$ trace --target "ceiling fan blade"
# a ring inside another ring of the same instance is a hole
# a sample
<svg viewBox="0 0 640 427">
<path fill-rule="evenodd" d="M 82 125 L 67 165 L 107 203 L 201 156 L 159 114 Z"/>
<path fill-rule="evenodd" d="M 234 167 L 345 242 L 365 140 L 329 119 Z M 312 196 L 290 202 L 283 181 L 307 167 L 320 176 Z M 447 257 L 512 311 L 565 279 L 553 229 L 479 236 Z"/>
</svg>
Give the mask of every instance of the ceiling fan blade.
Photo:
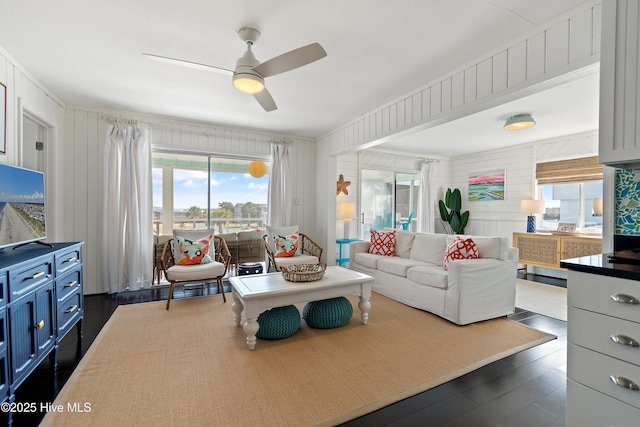
<svg viewBox="0 0 640 427">
<path fill-rule="evenodd" d="M 265 87 L 263 90 L 257 93 L 253 94 L 254 97 L 263 108 L 266 112 L 272 111 L 278 109 L 275 102 L 271 95 Z"/>
<path fill-rule="evenodd" d="M 327 56 L 326 52 L 319 43 L 313 43 L 288 52 L 266 61 L 253 68 L 255 71 L 265 78 L 271 76 L 286 72 L 313 62 Z"/>
<path fill-rule="evenodd" d="M 143 53 L 144 56 L 151 60 L 190 68 L 195 69 L 202 70 L 210 72 L 215 72 L 231 76 L 233 75 L 233 70 L 226 69 L 209 65 L 183 60 L 162 56 L 153 54 Z"/>
</svg>

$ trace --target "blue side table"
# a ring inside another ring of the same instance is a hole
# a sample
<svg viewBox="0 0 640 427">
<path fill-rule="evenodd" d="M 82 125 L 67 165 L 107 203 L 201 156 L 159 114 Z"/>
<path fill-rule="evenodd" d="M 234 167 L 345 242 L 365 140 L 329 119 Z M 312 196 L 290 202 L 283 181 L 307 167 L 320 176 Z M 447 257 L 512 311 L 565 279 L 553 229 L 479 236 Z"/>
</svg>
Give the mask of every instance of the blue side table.
<svg viewBox="0 0 640 427">
<path fill-rule="evenodd" d="M 339 248 L 339 254 L 337 259 L 336 260 L 336 261 L 340 267 L 341 266 L 346 263 L 350 262 L 350 258 L 345 258 L 343 255 L 343 248 L 345 245 L 349 245 L 351 242 L 360 241 L 360 239 L 337 239 L 336 242 Z"/>
</svg>

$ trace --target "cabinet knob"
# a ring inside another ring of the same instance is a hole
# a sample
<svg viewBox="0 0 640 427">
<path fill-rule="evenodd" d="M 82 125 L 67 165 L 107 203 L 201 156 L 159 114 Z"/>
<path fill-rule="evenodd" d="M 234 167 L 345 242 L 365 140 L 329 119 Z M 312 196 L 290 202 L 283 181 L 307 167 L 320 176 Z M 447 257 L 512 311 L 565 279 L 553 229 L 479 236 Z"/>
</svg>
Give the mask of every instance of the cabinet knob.
<svg viewBox="0 0 640 427">
<path fill-rule="evenodd" d="M 640 391 L 640 387 L 634 382 L 622 376 L 617 375 L 614 375 L 610 376 L 611 381 L 618 386 L 634 391 Z"/>
<path fill-rule="evenodd" d="M 631 347 L 640 347 L 640 344 L 634 339 L 628 336 L 621 334 L 614 334 L 610 336 L 611 340 L 616 343 L 619 344 Z"/>
<path fill-rule="evenodd" d="M 616 293 L 611 295 L 611 299 L 616 302 L 634 305 L 636 305 L 640 304 L 640 301 L 636 298 L 632 296 L 625 294 Z"/>
<path fill-rule="evenodd" d="M 44 320 L 42 320 L 36 324 L 35 327 L 35 328 L 39 330 L 43 329 L 43 328 L 45 324 Z"/>
</svg>

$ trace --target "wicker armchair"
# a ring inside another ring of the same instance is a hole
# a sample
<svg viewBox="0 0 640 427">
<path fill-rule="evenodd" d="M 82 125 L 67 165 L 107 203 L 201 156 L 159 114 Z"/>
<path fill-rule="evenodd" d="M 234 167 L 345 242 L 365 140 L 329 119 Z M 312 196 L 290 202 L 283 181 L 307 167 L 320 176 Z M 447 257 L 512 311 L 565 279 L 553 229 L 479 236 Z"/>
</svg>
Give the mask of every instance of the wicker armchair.
<svg viewBox="0 0 640 427">
<path fill-rule="evenodd" d="M 214 236 L 214 242 L 215 254 L 211 254 L 214 261 L 206 264 L 188 265 L 176 265 L 173 253 L 172 246 L 175 239 L 170 239 L 165 243 L 160 260 L 165 276 L 170 283 L 169 293 L 166 308 L 168 311 L 173 294 L 175 284 L 202 283 L 207 283 L 217 281 L 219 292 L 222 293 L 224 302 L 226 301 L 222 280 L 227 272 L 231 259 L 231 255 L 224 239 L 218 236 Z"/>
<path fill-rule="evenodd" d="M 311 264 L 316 264 L 320 262 L 323 252 L 323 248 L 310 238 L 303 233 L 299 233 L 299 247 L 301 250 L 301 255 L 284 258 L 276 258 L 274 254 L 273 249 L 269 242 L 269 235 L 264 235 L 263 237 L 264 247 L 267 254 L 267 272 L 275 271 L 280 272 L 279 264 L 284 265 Z"/>
</svg>

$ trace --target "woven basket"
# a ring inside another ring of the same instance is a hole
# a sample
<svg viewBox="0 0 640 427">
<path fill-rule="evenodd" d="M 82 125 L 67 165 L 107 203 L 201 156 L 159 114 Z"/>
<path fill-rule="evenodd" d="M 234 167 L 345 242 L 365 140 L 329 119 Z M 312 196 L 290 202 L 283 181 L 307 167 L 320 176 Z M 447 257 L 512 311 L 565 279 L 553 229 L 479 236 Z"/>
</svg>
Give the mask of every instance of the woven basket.
<svg viewBox="0 0 640 427">
<path fill-rule="evenodd" d="M 326 264 L 322 263 L 318 264 L 305 264 L 286 266 L 280 266 L 284 279 L 288 281 L 297 282 L 308 282 L 320 280 L 324 275 L 326 268 Z"/>
</svg>

